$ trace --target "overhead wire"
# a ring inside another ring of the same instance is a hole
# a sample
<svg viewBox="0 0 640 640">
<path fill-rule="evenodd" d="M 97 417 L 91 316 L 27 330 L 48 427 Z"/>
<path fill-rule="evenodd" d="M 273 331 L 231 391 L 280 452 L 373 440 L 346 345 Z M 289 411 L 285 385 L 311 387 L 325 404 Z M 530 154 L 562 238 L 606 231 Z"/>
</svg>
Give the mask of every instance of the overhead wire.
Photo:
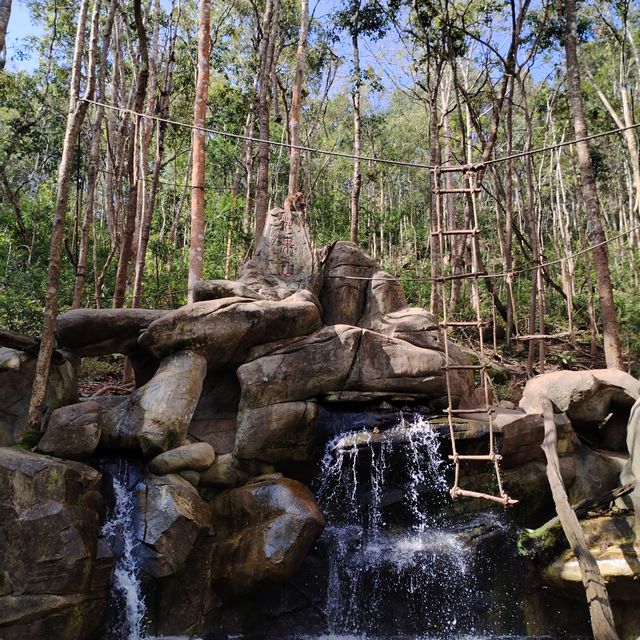
<svg viewBox="0 0 640 640">
<path fill-rule="evenodd" d="M 171 125 L 212 134 L 217 136 L 252 142 L 276 147 L 292 149 L 323 155 L 405 167 L 432 170 L 438 168 L 434 165 L 415 162 L 355 154 L 301 145 L 243 135 L 208 127 L 200 127 L 192 124 L 135 111 L 127 107 L 113 105 L 88 98 L 81 98 L 80 100 L 92 105 L 121 113 L 125 113 L 138 118 L 144 118 Z M 523 150 L 509 155 L 491 159 L 471 165 L 477 167 L 493 165 L 515 159 L 522 158 L 585 142 L 635 129 L 640 128 L 640 122 L 635 124 L 619 127 L 582 137 L 528 150 Z M 455 168 L 447 165 L 439 165 L 448 170 Z"/>
</svg>

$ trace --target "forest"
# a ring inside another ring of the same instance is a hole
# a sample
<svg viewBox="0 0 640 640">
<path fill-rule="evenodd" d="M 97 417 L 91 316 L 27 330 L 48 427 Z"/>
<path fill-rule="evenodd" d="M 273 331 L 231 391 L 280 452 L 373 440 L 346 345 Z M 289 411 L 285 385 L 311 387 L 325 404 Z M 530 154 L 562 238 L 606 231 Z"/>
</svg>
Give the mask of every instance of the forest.
<svg viewBox="0 0 640 640">
<path fill-rule="evenodd" d="M 222 3 L 164 0 L 89 1 L 23 0 L 31 16 L 32 33 L 7 45 L 11 35 L 11 0 L 0 2 L 0 326 L 36 337 L 44 331 L 41 317 L 80 307 L 175 308 L 185 303 L 194 281 L 204 278 L 233 278 L 252 251 L 268 210 L 300 192 L 317 246 L 351 239 L 402 282 L 411 303 L 464 319 L 472 312 L 472 290 L 460 275 L 470 270 L 477 239 L 482 315 L 490 321 L 487 336 L 504 356 L 523 355 L 529 376 L 551 364 L 571 368 L 583 356 L 591 366 L 603 362 L 633 371 L 640 346 L 637 253 L 640 236 L 640 158 L 638 151 L 640 60 L 640 6 L 632 1 L 368 0 L 238 0 Z M 442 218 L 450 229 L 470 227 L 477 216 L 476 233 L 436 236 Z M 463 194 L 465 167 L 475 171 L 476 194 Z M 446 292 L 431 284 L 444 272 L 451 274 Z"/>
</svg>

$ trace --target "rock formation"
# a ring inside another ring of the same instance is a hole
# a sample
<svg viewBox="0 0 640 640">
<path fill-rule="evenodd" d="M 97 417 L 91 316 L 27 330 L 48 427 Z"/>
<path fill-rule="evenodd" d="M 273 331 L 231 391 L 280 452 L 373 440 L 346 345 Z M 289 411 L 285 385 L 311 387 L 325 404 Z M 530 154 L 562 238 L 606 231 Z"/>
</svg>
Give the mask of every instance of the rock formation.
<svg viewBox="0 0 640 640">
<path fill-rule="evenodd" d="M 322 254 L 314 248 L 302 213 L 271 210 L 253 260 L 244 265 L 237 281 L 205 281 L 196 286 L 195 302 L 171 311 L 78 309 L 60 315 L 57 328 L 58 345 L 69 361 L 54 368 L 48 398 L 48 423 L 34 453 L 0 448 L 0 637 L 11 638 L 50 638 L 52 630 L 68 640 L 91 638 L 103 624 L 113 557 L 98 526 L 104 520 L 103 495 L 109 500 L 109 471 L 100 485 L 104 461 L 125 455 L 147 469 L 128 488 L 136 496 L 143 579 L 153 594 L 150 631 L 166 634 L 197 634 L 221 604 L 294 576 L 324 527 L 324 517 L 304 482 L 311 478 L 325 443 L 356 413 L 371 417 L 367 443 L 378 437 L 404 438 L 384 431 L 402 410 L 440 415 L 447 406 L 446 365 L 470 363 L 463 351 L 450 342 L 447 362 L 438 321 L 423 309 L 409 307 L 400 283 L 351 242 L 336 242 Z M 576 499 L 616 484 L 621 464 L 581 444 L 577 437 L 596 433 L 612 450 L 624 451 L 627 413 L 638 396 L 638 382 L 621 372 L 596 371 L 555 374 L 530 381 L 519 410 L 496 410 L 493 423 L 509 492 L 526 498 L 521 520 L 528 523 L 548 512 L 551 504 L 539 448 L 545 429 L 533 399 L 542 392 L 554 402 L 562 476 Z M 34 362 L 29 354 L 0 349 L 0 444 L 10 446 L 22 441 Z M 137 388 L 128 396 L 77 401 L 74 368 L 82 357 L 112 353 L 127 354 L 134 366 Z M 471 414 L 456 427 L 462 453 L 477 454 L 485 450 L 489 429 L 486 414 Z M 454 407 L 473 405 L 474 381 L 470 370 L 452 370 L 450 395 Z M 448 424 L 432 426 L 448 438 Z M 479 487 L 491 478 L 475 473 Z M 167 614 L 177 607 L 181 615 Z"/>
</svg>

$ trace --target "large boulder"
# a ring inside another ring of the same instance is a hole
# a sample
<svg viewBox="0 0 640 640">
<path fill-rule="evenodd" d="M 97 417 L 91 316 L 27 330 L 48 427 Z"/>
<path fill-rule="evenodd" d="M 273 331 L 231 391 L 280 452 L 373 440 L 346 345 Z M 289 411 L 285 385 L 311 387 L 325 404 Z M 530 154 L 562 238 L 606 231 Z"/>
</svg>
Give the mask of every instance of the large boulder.
<svg viewBox="0 0 640 640">
<path fill-rule="evenodd" d="M 385 316 L 408 308 L 407 300 L 401 285 L 397 278 L 384 271 L 376 271 L 367 285 L 366 300 L 363 313 L 358 324 L 363 327 L 378 331 L 382 328 Z"/>
<path fill-rule="evenodd" d="M 213 447 L 217 454 L 224 454 L 233 451 L 237 426 L 237 414 L 240 397 L 240 387 L 236 377 L 235 370 L 209 371 L 203 383 L 203 389 L 189 428 L 189 436 L 193 441 L 207 442 Z"/>
<path fill-rule="evenodd" d="M 627 416 L 630 409 L 640 394 L 640 384 L 637 379 L 622 371 L 615 369 L 601 369 L 586 371 L 560 371 L 539 375 L 527 382 L 519 406 L 527 413 L 539 413 L 540 398 L 546 398 L 551 401 L 555 411 L 565 413 L 575 427 L 582 424 L 589 425 L 602 423 L 617 405 L 626 408 Z"/>
<path fill-rule="evenodd" d="M 99 443 L 102 429 L 102 422 L 101 418 L 103 410 L 101 405 L 94 402 L 88 401 L 59 408 L 52 413 L 45 432 L 38 444 L 37 449 L 40 453 L 76 460 L 87 458 L 95 451 Z"/>
<path fill-rule="evenodd" d="M 137 501 L 141 522 L 139 529 L 143 560 L 143 570 L 146 575 L 155 578 L 167 577 L 176 573 L 181 569 L 194 548 L 202 539 L 206 538 L 212 522 L 210 509 L 192 485 L 178 475 L 146 476 L 136 487 Z"/>
<path fill-rule="evenodd" d="M 294 209 L 288 210 L 274 208 L 268 212 L 261 237 L 257 240 L 253 258 L 250 265 L 242 268 L 239 280 L 267 298 L 274 290 L 279 299 L 283 299 L 300 290 L 308 290 L 317 296 L 320 292 L 322 281 L 320 260 L 307 226 L 305 213 Z M 269 283 L 260 274 L 269 276 Z"/>
<path fill-rule="evenodd" d="M 213 571 L 214 585 L 220 595 L 226 594 L 241 595 L 269 582 L 281 582 L 293 576 L 299 568 L 306 554 L 322 532 L 324 525 L 324 519 L 310 491 L 299 482 L 275 474 L 257 478 L 241 487 L 224 492 L 211 502 L 211 506 L 216 527 L 216 543 L 213 554 Z"/>
<path fill-rule="evenodd" d="M 160 454 L 153 459 L 149 464 L 149 469 L 152 473 L 162 475 L 181 472 L 189 470 L 198 472 L 207 470 L 215 461 L 215 452 L 213 448 L 210 444 L 203 442 L 183 445 Z"/>
<path fill-rule="evenodd" d="M 107 448 L 140 448 L 145 456 L 150 457 L 178 446 L 185 438 L 202 390 L 202 385 L 207 372 L 205 357 L 191 351 L 179 351 L 163 359 L 154 377 L 124 400 L 102 413 L 102 444 Z"/>
<path fill-rule="evenodd" d="M 365 310 L 365 306 L 369 284 L 369 279 L 378 268 L 374 260 L 365 254 L 355 243 L 343 241 L 337 241 L 328 248 L 323 264 L 323 286 L 320 295 L 320 300 L 323 310 L 323 321 L 325 325 L 335 325 L 340 324 L 357 325 Z"/>
<path fill-rule="evenodd" d="M 282 301 L 256 300 L 236 297 L 192 303 L 169 313 L 150 325 L 140 338 L 142 346 L 158 357 L 164 357 L 178 350 L 191 350 L 205 357 L 210 369 L 237 366 L 243 362 L 249 349 L 255 345 L 277 340 L 307 335 L 320 326 L 320 314 L 314 296 L 307 291 L 300 291 Z"/>
<path fill-rule="evenodd" d="M 56 336 L 59 345 L 74 352 L 80 356 L 96 356 L 118 353 L 127 355 L 138 348 L 137 342 L 140 333 L 154 321 L 163 316 L 168 311 L 143 309 L 89 309 L 83 308 L 69 311 L 60 315 L 56 322 Z"/>
<path fill-rule="evenodd" d="M 96 470 L 76 462 L 56 460 L 40 455 L 2 448 L 0 455 L 0 637 L 7 640 L 30 638 L 34 640 L 51 638 L 82 639 L 94 636 L 102 624 L 108 597 L 111 558 L 99 545 L 99 515 L 103 499 L 98 490 L 101 477 Z"/>
<path fill-rule="evenodd" d="M 325 327 L 309 336 L 285 343 L 266 345 L 254 349 L 250 356 L 251 360 L 239 368 L 237 374 L 242 388 L 235 453 L 238 458 L 259 460 L 275 464 L 289 458 L 299 462 L 310 458 L 317 435 L 314 430 L 315 407 L 314 400 L 334 399 L 352 400 L 354 394 L 382 394 L 387 396 L 401 393 L 431 408 L 435 412 L 446 407 L 447 393 L 444 373 L 445 357 L 443 352 L 423 348 L 367 330 L 343 325 Z M 451 371 L 452 400 L 456 406 L 472 393 L 472 380 L 466 371 Z M 451 362 L 463 364 L 467 361 L 461 354 Z"/>
<path fill-rule="evenodd" d="M 19 442 L 25 437 L 27 429 L 27 418 L 36 364 L 35 358 L 23 352 L 0 347 L 0 398 L 0 446 L 10 446 Z M 44 404 L 44 416 L 59 407 L 75 402 L 77 398 L 77 375 L 73 366 L 69 361 L 61 365 L 52 365 L 48 381 Z"/>
<path fill-rule="evenodd" d="M 239 281 L 223 280 L 204 280 L 195 283 L 193 291 L 193 301 L 196 302 L 234 297 L 246 298 L 250 299 L 261 300 L 265 298 L 253 290 L 248 286 Z"/>
</svg>

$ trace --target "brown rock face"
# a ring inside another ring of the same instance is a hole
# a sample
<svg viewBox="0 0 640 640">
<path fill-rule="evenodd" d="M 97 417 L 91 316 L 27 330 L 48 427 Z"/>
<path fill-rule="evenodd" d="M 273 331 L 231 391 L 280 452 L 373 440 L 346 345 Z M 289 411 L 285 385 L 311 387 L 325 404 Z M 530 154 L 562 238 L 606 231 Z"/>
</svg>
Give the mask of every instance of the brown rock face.
<svg viewBox="0 0 640 640">
<path fill-rule="evenodd" d="M 21 441 L 26 432 L 27 417 L 35 368 L 35 358 L 28 356 L 23 352 L 0 348 L 5 357 L 3 359 L 8 368 L 0 370 L 0 446 L 10 446 Z M 44 412 L 50 412 L 57 408 L 74 402 L 77 398 L 77 375 L 71 363 L 67 362 L 62 365 L 52 366 L 48 383 L 45 399 Z M 10 352 L 12 357 L 7 357 Z"/>
<path fill-rule="evenodd" d="M 98 446 L 101 434 L 101 417 L 103 410 L 100 404 L 90 401 L 59 408 L 52 413 L 46 430 L 38 445 L 37 450 L 42 453 L 64 458 L 79 460 L 90 456 Z"/>
<path fill-rule="evenodd" d="M 282 209 L 274 208 L 268 212 L 263 233 L 257 242 L 251 269 L 243 269 L 239 280 L 267 298 L 274 293 L 279 299 L 283 299 L 300 290 L 307 290 L 318 296 L 322 283 L 322 276 L 319 257 L 311 238 L 304 213 L 295 210 L 288 212 Z M 268 283 L 264 278 L 254 276 L 261 273 L 269 275 Z"/>
<path fill-rule="evenodd" d="M 363 314 L 369 286 L 368 280 L 378 268 L 374 260 L 364 254 L 358 246 L 354 243 L 339 240 L 329 247 L 323 266 L 323 286 L 320 295 L 320 300 L 323 310 L 323 324 L 328 325 L 335 325 L 339 324 L 356 325 Z"/>
<path fill-rule="evenodd" d="M 149 464 L 149 470 L 155 474 L 162 474 L 177 473 L 183 471 L 194 471 L 198 472 L 207 470 L 215 461 L 215 452 L 212 446 L 204 442 L 180 446 L 158 455 Z"/>
<path fill-rule="evenodd" d="M 637 578 L 640 573 L 640 544 L 636 540 L 633 525 L 633 518 L 621 516 L 605 516 L 582 520 L 581 523 L 589 549 L 598 563 L 598 567 L 606 583 L 609 596 L 612 600 L 637 601 L 640 597 L 640 587 Z M 584 591 L 580 569 L 576 558 L 570 550 L 566 550 L 542 572 L 546 580 L 572 597 L 584 599 Z"/>
<path fill-rule="evenodd" d="M 144 455 L 149 456 L 178 446 L 185 438 L 202 390 L 202 386 L 207 370 L 205 358 L 198 354 L 183 350 L 167 357 L 162 361 L 156 375 L 145 385 L 133 394 L 142 412 L 142 423 L 137 431 L 137 437 Z"/>
<path fill-rule="evenodd" d="M 181 351 L 165 358 L 152 379 L 121 401 L 117 402 L 111 407 L 105 407 L 101 415 L 102 429 L 101 446 L 111 449 L 140 449 L 147 458 L 178 446 L 185 438 L 201 393 L 203 381 L 207 373 L 206 361 L 201 355 L 188 351 Z"/>
<path fill-rule="evenodd" d="M 102 624 L 107 600 L 110 558 L 101 556 L 98 543 L 99 527 L 99 511 L 103 502 L 98 490 L 100 473 L 80 463 L 54 460 L 37 454 L 24 453 L 13 449 L 0 449 L 0 574 L 3 584 L 0 599 L 0 637 L 40 639 L 60 638 L 81 640 L 95 634 Z"/>
<path fill-rule="evenodd" d="M 168 312 L 160 310 L 136 309 L 75 309 L 62 314 L 58 317 L 56 325 L 56 334 L 59 345 L 64 348 L 72 350 L 79 356 L 91 356 L 106 355 L 114 353 L 128 354 L 137 348 L 137 341 L 140 334 L 148 325 Z"/>
<path fill-rule="evenodd" d="M 171 312 L 149 326 L 140 339 L 141 345 L 158 357 L 163 357 L 178 350 L 187 349 L 203 355 L 206 359 L 210 369 L 238 365 L 243 362 L 247 352 L 253 346 L 276 340 L 306 335 L 320 326 L 320 314 L 312 295 L 307 292 L 301 291 L 282 301 L 256 300 L 236 297 L 193 303 Z"/>
<path fill-rule="evenodd" d="M 546 397 L 551 401 L 556 411 L 565 413 L 572 423 L 595 423 L 605 419 L 613 402 L 630 408 L 638 397 L 640 390 L 640 382 L 626 373 L 613 368 L 587 371 L 560 371 L 537 376 L 528 382 L 524 390 L 520 405 L 523 410 L 530 413 L 537 413 L 539 398 Z"/>
<path fill-rule="evenodd" d="M 243 486 L 223 493 L 211 503 L 218 541 L 214 548 L 213 559 L 214 585 L 221 596 L 230 593 L 236 595 L 246 593 L 265 583 L 286 580 L 298 570 L 306 554 L 319 536 L 324 526 L 324 519 L 310 491 L 300 483 L 275 474 L 258 478 Z"/>
<path fill-rule="evenodd" d="M 211 513 L 207 504 L 189 482 L 177 475 L 148 476 L 137 486 L 137 498 L 142 521 L 142 536 L 141 541 L 144 546 L 144 572 L 154 578 L 161 578 L 175 574 L 183 567 L 197 543 L 204 539 L 211 525 Z"/>
<path fill-rule="evenodd" d="M 235 453 L 238 458 L 257 459 L 266 462 L 281 462 L 288 457 L 297 461 L 308 459 L 314 444 L 312 399 L 339 399 L 343 393 L 346 401 L 355 393 L 405 393 L 430 404 L 436 409 L 446 405 L 446 386 L 443 369 L 445 357 L 442 352 L 423 348 L 367 330 L 343 325 L 333 327 L 325 327 L 307 337 L 291 341 L 287 344 L 261 347 L 251 353 L 257 358 L 240 367 L 237 374 L 242 388 Z M 452 373 L 454 403 L 471 394 L 472 382 L 467 375 L 456 376 Z M 466 362 L 461 353 L 455 362 Z"/>
</svg>

